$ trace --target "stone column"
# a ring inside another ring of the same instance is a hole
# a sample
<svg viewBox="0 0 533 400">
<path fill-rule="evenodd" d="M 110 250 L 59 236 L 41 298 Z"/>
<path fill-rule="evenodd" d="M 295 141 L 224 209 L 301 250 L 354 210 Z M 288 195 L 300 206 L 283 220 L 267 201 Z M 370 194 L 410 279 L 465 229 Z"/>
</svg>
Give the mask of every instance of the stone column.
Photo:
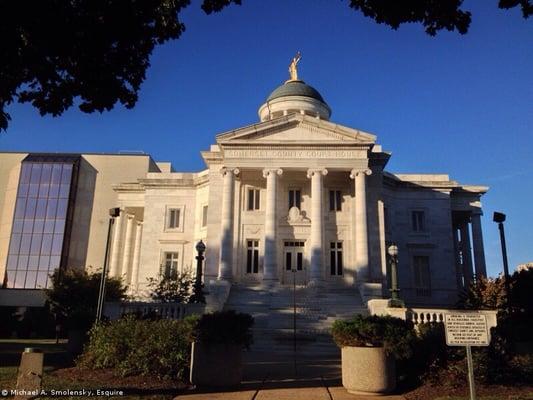
<svg viewBox="0 0 533 400">
<path fill-rule="evenodd" d="M 471 283 L 473 275 L 472 261 L 471 250 L 470 237 L 469 228 L 469 224 L 467 220 L 466 220 L 460 224 L 461 240 L 461 246 L 463 266 L 463 274 L 464 278 L 465 286 L 467 286 Z"/>
<path fill-rule="evenodd" d="M 323 280 L 323 266 L 324 262 L 323 251 L 323 232 L 324 228 L 323 221 L 323 177 L 329 172 L 324 168 L 322 169 L 309 169 L 306 176 L 311 179 L 311 225 L 310 244 L 309 248 L 310 252 L 310 284 L 316 284 Z"/>
<path fill-rule="evenodd" d="M 473 213 L 471 216 L 473 250 L 474 254 L 475 268 L 476 277 L 486 277 L 486 269 L 484 249 L 482 230 L 481 223 L 481 213 Z"/>
<path fill-rule="evenodd" d="M 265 214 L 265 242 L 264 263 L 263 280 L 268 281 L 273 281 L 278 279 L 277 272 L 277 264 L 278 260 L 277 253 L 277 238 L 276 234 L 277 222 L 276 204 L 277 196 L 277 184 L 278 176 L 281 176 L 283 172 L 282 169 L 275 168 L 273 169 L 263 169 L 263 175 L 267 180 L 266 191 Z"/>
<path fill-rule="evenodd" d="M 233 236 L 233 217 L 234 201 L 235 177 L 240 171 L 236 168 L 223 168 L 221 172 L 223 176 L 221 223 L 220 258 L 218 276 L 218 280 L 231 280 L 232 275 Z"/>
<path fill-rule="evenodd" d="M 128 273 L 130 263 L 131 255 L 132 244 L 133 228 L 134 215 L 130 214 L 127 214 L 126 225 L 126 229 L 124 245 L 124 251 L 121 270 L 118 276 L 122 276 Z"/>
<path fill-rule="evenodd" d="M 142 232 L 142 222 L 138 221 L 136 225 L 135 236 L 133 257 L 132 266 L 132 271 L 130 279 L 130 287 L 134 290 L 136 290 L 138 286 L 138 276 L 140 261 L 141 242 Z"/>
<path fill-rule="evenodd" d="M 118 276 L 118 270 L 119 264 L 118 264 L 120 252 L 120 247 L 119 249 L 121 239 L 122 229 L 122 220 L 123 218 L 122 213 L 122 209 L 119 216 L 115 217 L 112 242 L 111 254 L 109 262 L 109 276 L 114 277 Z"/>
<path fill-rule="evenodd" d="M 368 239 L 367 214 L 366 187 L 366 176 L 371 175 L 372 171 L 370 169 L 362 170 L 354 170 L 351 171 L 350 178 L 355 180 L 355 236 L 356 266 L 356 279 L 358 283 L 368 281 L 370 277 L 369 264 Z"/>
</svg>

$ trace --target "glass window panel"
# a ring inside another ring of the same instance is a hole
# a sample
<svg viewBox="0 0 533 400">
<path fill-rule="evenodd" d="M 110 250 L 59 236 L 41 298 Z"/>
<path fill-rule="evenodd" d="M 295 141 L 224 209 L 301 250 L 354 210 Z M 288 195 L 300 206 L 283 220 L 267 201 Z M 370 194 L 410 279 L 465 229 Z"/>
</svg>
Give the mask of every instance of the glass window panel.
<svg viewBox="0 0 533 400">
<path fill-rule="evenodd" d="M 21 254 L 29 254 L 30 247 L 31 241 L 31 234 L 23 234 L 22 236 L 20 249 L 19 252 Z"/>
<path fill-rule="evenodd" d="M 34 197 L 32 198 L 38 197 L 39 189 L 39 184 L 30 184 L 29 187 L 28 197 Z"/>
<path fill-rule="evenodd" d="M 47 200 L 46 198 L 41 198 L 37 200 L 37 204 L 36 208 L 35 217 L 37 219 L 45 219 L 46 214 Z"/>
<path fill-rule="evenodd" d="M 259 253 L 257 249 L 254 250 L 253 267 L 253 271 L 254 273 L 258 273 L 259 257 Z"/>
<path fill-rule="evenodd" d="M 61 234 L 54 234 L 52 245 L 51 254 L 54 255 L 61 255 L 61 252 L 63 240 L 63 235 Z"/>
<path fill-rule="evenodd" d="M 48 271 L 50 262 L 50 256 L 42 256 L 42 254 L 39 260 L 39 264 L 38 269 L 42 271 Z"/>
<path fill-rule="evenodd" d="M 334 191 L 329 190 L 329 209 L 330 211 L 334 211 L 335 209 L 335 195 Z"/>
<path fill-rule="evenodd" d="M 50 259 L 49 270 L 50 272 L 57 268 L 59 268 L 60 264 L 60 256 L 51 256 Z"/>
<path fill-rule="evenodd" d="M 61 175 L 62 165 L 58 164 L 54 164 L 52 168 L 52 171 L 51 182 L 55 184 L 60 184 L 61 180 Z"/>
<path fill-rule="evenodd" d="M 44 198 L 48 197 L 49 188 L 49 184 L 47 183 L 43 183 L 45 184 L 40 184 L 39 188 L 39 192 L 38 197 L 40 198 Z"/>
<path fill-rule="evenodd" d="M 338 251 L 337 254 L 337 261 L 338 267 L 337 269 L 338 275 L 342 275 L 343 273 L 343 255 L 342 251 Z"/>
<path fill-rule="evenodd" d="M 335 251 L 330 251 L 330 271 L 331 275 L 335 275 L 336 273 L 336 262 Z"/>
<path fill-rule="evenodd" d="M 24 270 L 21 271 L 19 270 L 16 275 L 15 281 L 14 288 L 24 288 L 25 281 L 26 275 L 26 271 Z"/>
<path fill-rule="evenodd" d="M 31 289 L 35 288 L 35 286 L 37 275 L 37 271 L 28 271 L 26 277 L 25 288 L 29 288 Z"/>
<path fill-rule="evenodd" d="M 247 210 L 253 210 L 254 206 L 254 190 L 250 189 L 248 191 L 248 203 Z"/>
<path fill-rule="evenodd" d="M 46 288 L 48 277 L 48 272 L 40 272 L 37 274 L 36 287 L 37 288 Z"/>
<path fill-rule="evenodd" d="M 41 246 L 42 236 L 41 234 L 33 234 L 32 239 L 30 250 L 30 255 L 39 255 Z"/>
<path fill-rule="evenodd" d="M 46 213 L 47 218 L 55 218 L 56 214 L 57 202 L 59 201 L 56 199 L 50 199 L 48 200 L 47 211 L 47 215 Z"/>
<path fill-rule="evenodd" d="M 50 187 L 49 194 L 49 198 L 57 198 L 59 195 L 59 185 L 57 184 L 51 184 Z"/>
<path fill-rule="evenodd" d="M 16 270 L 18 261 L 18 256 L 16 255 L 9 255 L 8 258 L 7 265 L 7 269 L 10 270 Z"/>
<path fill-rule="evenodd" d="M 28 270 L 37 270 L 39 265 L 39 256 L 31 255 L 30 255 L 28 263 Z"/>
<path fill-rule="evenodd" d="M 20 184 L 18 190 L 17 197 L 25 197 L 28 195 L 29 185 L 30 184 Z"/>
<path fill-rule="evenodd" d="M 59 219 L 65 219 L 66 217 L 68 204 L 68 200 L 66 199 L 60 199 L 58 200 L 56 218 Z"/>
<path fill-rule="evenodd" d="M 68 184 L 61 184 L 60 187 L 59 196 L 57 197 L 66 199 L 69 197 L 70 185 Z"/>
<path fill-rule="evenodd" d="M 32 219 L 27 219 L 23 220 L 23 233 L 32 233 L 33 229 L 33 224 L 34 220 Z"/>
<path fill-rule="evenodd" d="M 247 256 L 246 271 L 247 273 L 251 273 L 252 269 L 252 250 L 250 247 L 247 251 Z"/>
<path fill-rule="evenodd" d="M 291 252 L 287 252 L 286 255 L 286 270 L 290 271 L 292 268 L 292 254 Z"/>
<path fill-rule="evenodd" d="M 52 164 L 46 163 L 47 164 L 43 164 L 42 168 L 41 183 L 49 183 L 51 178 Z"/>
<path fill-rule="evenodd" d="M 20 180 L 21 183 L 29 183 L 31 174 L 31 163 L 22 163 L 22 167 L 21 171 Z"/>
<path fill-rule="evenodd" d="M 339 190 L 337 191 L 336 192 L 336 209 L 337 211 L 341 211 L 341 206 L 342 200 L 341 191 Z"/>
<path fill-rule="evenodd" d="M 12 233 L 22 233 L 24 220 L 18 219 L 17 219 L 13 221 Z"/>
<path fill-rule="evenodd" d="M 24 218 L 24 214 L 26 202 L 26 199 L 24 198 L 19 198 L 16 203 L 15 218 L 16 219 L 22 219 Z"/>
<path fill-rule="evenodd" d="M 297 254 L 297 270 L 301 271 L 303 268 L 303 253 L 299 252 Z"/>
<path fill-rule="evenodd" d="M 10 244 L 9 250 L 9 254 L 18 254 L 22 235 L 20 234 L 14 234 L 16 233 L 12 234 Z"/>
<path fill-rule="evenodd" d="M 34 218 L 36 208 L 37 200 L 36 198 L 28 198 L 26 208 L 25 214 L 25 218 Z"/>
<path fill-rule="evenodd" d="M 33 230 L 34 233 L 43 233 L 44 224 L 44 220 L 40 219 L 34 221 L 34 225 Z"/>
<path fill-rule="evenodd" d="M 54 226 L 55 220 L 51 219 L 47 219 L 44 224 L 44 233 L 53 233 L 54 231 Z"/>
<path fill-rule="evenodd" d="M 260 190 L 256 190 L 255 193 L 255 209 L 258 210 L 260 209 Z"/>
<path fill-rule="evenodd" d="M 64 232 L 65 223 L 65 219 L 56 220 L 54 233 L 58 234 Z"/>
<path fill-rule="evenodd" d="M 72 172 L 72 167 L 74 167 L 70 164 L 63 164 L 63 168 L 61 180 L 61 183 L 70 185 L 71 176 Z"/>
<path fill-rule="evenodd" d="M 32 166 L 32 169 L 30 181 L 31 184 L 39 184 L 41 175 L 42 168 L 42 164 L 36 163 L 35 162 Z"/>
<path fill-rule="evenodd" d="M 18 265 L 17 269 L 22 270 L 26 270 L 28 262 L 28 256 L 24 255 L 20 255 L 18 261 Z"/>
</svg>

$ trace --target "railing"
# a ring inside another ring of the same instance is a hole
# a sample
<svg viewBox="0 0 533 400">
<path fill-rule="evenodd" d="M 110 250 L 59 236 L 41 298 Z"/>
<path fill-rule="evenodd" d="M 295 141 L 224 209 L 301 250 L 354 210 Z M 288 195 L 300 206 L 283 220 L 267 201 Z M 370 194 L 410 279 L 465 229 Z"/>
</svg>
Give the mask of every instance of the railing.
<svg viewBox="0 0 533 400">
<path fill-rule="evenodd" d="M 125 315 L 132 314 L 144 317 L 149 317 L 151 316 L 166 319 L 180 320 L 190 315 L 197 314 L 203 314 L 205 311 L 205 304 L 192 304 L 170 303 L 135 302 L 124 302 L 122 303 L 106 303 L 105 308 L 105 315 L 111 319 L 117 319 Z"/>
</svg>

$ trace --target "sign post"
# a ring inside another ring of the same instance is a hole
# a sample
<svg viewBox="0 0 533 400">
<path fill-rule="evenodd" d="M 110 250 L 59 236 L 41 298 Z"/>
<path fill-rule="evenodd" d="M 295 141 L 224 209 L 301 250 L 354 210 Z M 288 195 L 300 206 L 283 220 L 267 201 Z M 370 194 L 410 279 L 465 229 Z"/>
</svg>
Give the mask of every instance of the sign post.
<svg viewBox="0 0 533 400">
<path fill-rule="evenodd" d="M 489 331 L 485 315 L 474 312 L 460 312 L 445 314 L 445 322 L 446 344 L 449 346 L 466 346 L 470 399 L 476 400 L 474 379 L 473 364 L 471 346 L 488 346 L 490 342 Z"/>
</svg>

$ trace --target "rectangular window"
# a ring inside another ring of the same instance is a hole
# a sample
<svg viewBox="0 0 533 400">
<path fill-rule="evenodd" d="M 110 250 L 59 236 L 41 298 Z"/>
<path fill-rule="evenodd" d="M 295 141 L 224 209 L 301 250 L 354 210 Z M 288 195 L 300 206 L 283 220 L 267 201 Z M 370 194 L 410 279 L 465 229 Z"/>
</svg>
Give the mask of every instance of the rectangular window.
<svg viewBox="0 0 533 400">
<path fill-rule="evenodd" d="M 208 207 L 207 205 L 204 205 L 202 211 L 202 227 L 206 227 L 207 225 Z"/>
<path fill-rule="evenodd" d="M 178 208 L 173 208 L 168 210 L 167 227 L 167 229 L 174 229 L 179 228 L 180 218 L 180 211 L 182 211 Z"/>
<path fill-rule="evenodd" d="M 431 290 L 430 279 L 429 256 L 413 256 L 413 263 L 414 283 L 417 296 L 431 296 L 430 288 Z"/>
<path fill-rule="evenodd" d="M 296 208 L 301 209 L 301 190 L 297 189 L 292 189 L 290 190 L 289 191 L 289 209 L 293 207 L 298 207 Z"/>
<path fill-rule="evenodd" d="M 336 276 L 341 276 L 343 273 L 343 259 L 342 242 L 330 242 L 330 269 L 331 275 Z"/>
<path fill-rule="evenodd" d="M 248 189 L 248 196 L 247 209 L 248 211 L 259 210 L 260 208 L 260 189 Z"/>
<path fill-rule="evenodd" d="M 246 273 L 253 273 L 255 274 L 259 272 L 259 240 L 247 240 L 247 250 Z"/>
<path fill-rule="evenodd" d="M 416 232 L 423 232 L 426 230 L 425 227 L 425 212 L 420 210 L 416 210 L 411 213 L 412 230 Z"/>
<path fill-rule="evenodd" d="M 329 193 L 329 210 L 332 211 L 341 211 L 342 198 L 342 194 L 340 190 L 330 190 Z"/>
<path fill-rule="evenodd" d="M 164 261 L 162 270 L 162 274 L 165 278 L 169 278 L 176 277 L 178 272 L 178 260 L 179 252 L 164 252 Z"/>
</svg>

